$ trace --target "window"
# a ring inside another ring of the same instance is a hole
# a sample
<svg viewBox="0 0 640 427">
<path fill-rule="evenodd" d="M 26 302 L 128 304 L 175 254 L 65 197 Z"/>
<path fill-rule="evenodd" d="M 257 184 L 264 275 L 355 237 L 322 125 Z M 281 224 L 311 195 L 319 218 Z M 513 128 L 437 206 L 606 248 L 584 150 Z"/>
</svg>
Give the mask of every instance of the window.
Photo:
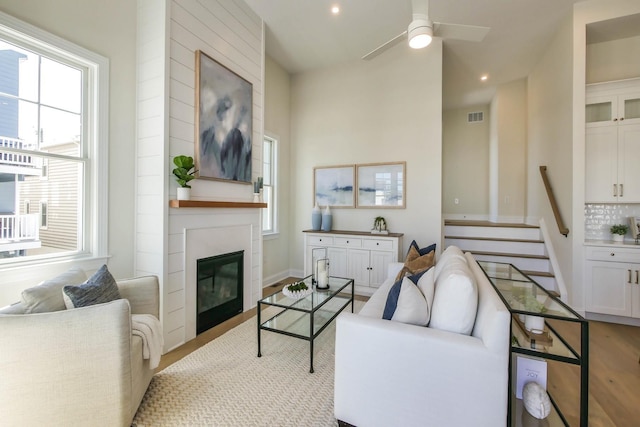
<svg viewBox="0 0 640 427">
<path fill-rule="evenodd" d="M 277 181 L 276 176 L 277 166 L 276 162 L 277 156 L 277 141 L 273 138 L 265 136 L 263 143 L 263 200 L 267 203 L 268 207 L 263 209 L 263 234 L 272 234 L 277 233 L 277 210 L 276 187 Z"/>
<path fill-rule="evenodd" d="M 0 266 L 58 257 L 82 255 L 104 256 L 106 252 L 106 186 L 108 62 L 105 58 L 0 12 L 0 194 L 13 194 L 12 198 L 0 198 L 0 218 L 11 224 L 11 246 L 0 241 Z M 30 200 L 39 200 L 39 212 L 32 212 Z"/>
<path fill-rule="evenodd" d="M 43 200 L 44 201 L 40 201 L 40 228 L 45 229 L 47 229 L 48 225 L 48 202 Z"/>
</svg>

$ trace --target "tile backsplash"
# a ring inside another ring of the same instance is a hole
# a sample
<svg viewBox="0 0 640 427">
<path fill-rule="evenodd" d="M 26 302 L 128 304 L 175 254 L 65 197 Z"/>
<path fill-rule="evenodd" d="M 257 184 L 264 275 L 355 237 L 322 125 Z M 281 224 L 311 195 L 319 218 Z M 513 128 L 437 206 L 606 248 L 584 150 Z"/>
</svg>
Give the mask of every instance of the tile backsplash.
<svg viewBox="0 0 640 427">
<path fill-rule="evenodd" d="M 585 240 L 607 240 L 611 239 L 609 229 L 612 224 L 629 224 L 628 217 L 640 217 L 640 204 L 585 204 Z M 631 239 L 630 232 L 627 232 L 626 239 Z"/>
</svg>

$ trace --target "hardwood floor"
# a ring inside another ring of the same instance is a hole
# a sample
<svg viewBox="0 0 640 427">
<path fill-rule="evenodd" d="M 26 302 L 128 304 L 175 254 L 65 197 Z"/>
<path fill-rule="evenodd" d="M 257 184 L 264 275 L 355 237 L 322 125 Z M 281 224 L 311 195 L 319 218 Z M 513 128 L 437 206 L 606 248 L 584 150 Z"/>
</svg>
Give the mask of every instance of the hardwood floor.
<svg viewBox="0 0 640 427">
<path fill-rule="evenodd" d="M 604 427 L 615 426 L 619 427 L 640 425 L 640 327 L 589 321 L 589 427 Z M 572 427 L 579 425 L 579 389 L 580 379 L 578 367 L 556 362 L 548 364 L 549 389 Z M 579 328 L 554 323 L 554 325 L 572 345 L 577 346 L 579 341 Z"/>
<path fill-rule="evenodd" d="M 640 425 L 640 327 L 638 327 L 591 321 L 590 325 L 589 406 L 589 427 L 623 427 Z M 550 361 L 548 365 L 549 389 L 571 426 L 579 426 L 579 385 L 580 377 L 578 367 L 561 363 Z M 254 316 L 256 312 L 255 308 L 231 319 L 199 335 L 194 339 L 162 356 L 158 371 L 172 364 L 238 325 Z M 579 328 L 564 327 L 554 324 L 570 343 L 578 348 Z M 280 290 L 284 284 L 296 280 L 296 278 L 288 278 L 280 283 L 262 290 L 264 297 Z M 359 299 L 366 300 L 366 298 L 355 296 Z"/>
</svg>

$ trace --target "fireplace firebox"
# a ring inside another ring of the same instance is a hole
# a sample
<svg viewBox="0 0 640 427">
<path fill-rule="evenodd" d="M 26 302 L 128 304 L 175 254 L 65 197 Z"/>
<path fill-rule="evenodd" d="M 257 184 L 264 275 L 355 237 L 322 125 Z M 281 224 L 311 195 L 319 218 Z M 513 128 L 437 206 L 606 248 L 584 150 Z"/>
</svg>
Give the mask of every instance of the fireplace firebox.
<svg viewBox="0 0 640 427">
<path fill-rule="evenodd" d="M 221 323 L 242 312 L 243 308 L 243 250 L 197 260 L 197 310 L 196 333 L 199 334 Z"/>
</svg>

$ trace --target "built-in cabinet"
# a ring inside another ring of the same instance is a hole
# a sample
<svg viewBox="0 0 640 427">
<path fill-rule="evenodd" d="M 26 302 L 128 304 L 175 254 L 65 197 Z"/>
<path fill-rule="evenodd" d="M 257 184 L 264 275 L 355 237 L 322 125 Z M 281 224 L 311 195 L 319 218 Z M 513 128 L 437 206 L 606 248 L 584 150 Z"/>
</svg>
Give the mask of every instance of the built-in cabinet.
<svg viewBox="0 0 640 427">
<path fill-rule="evenodd" d="M 402 241 L 403 233 L 390 233 L 386 235 L 372 235 L 371 233 L 351 231 L 338 231 L 326 232 L 307 230 L 304 233 L 305 258 L 304 265 L 305 276 L 313 273 L 313 262 L 320 256 L 324 256 L 324 249 L 329 260 L 331 276 L 350 278 L 354 279 L 356 293 L 364 295 L 370 295 L 383 283 L 387 276 L 389 263 L 401 260 Z"/>
<path fill-rule="evenodd" d="M 640 203 L 640 168 L 637 163 L 640 158 L 640 79 L 631 79 L 622 81 L 587 85 L 586 126 L 586 158 L 585 199 L 587 203 Z"/>
<path fill-rule="evenodd" d="M 636 318 L 640 318 L 640 247 L 631 247 L 627 248 L 612 246 L 586 246 L 585 274 L 586 294 L 586 311 L 595 313 Z"/>
</svg>

